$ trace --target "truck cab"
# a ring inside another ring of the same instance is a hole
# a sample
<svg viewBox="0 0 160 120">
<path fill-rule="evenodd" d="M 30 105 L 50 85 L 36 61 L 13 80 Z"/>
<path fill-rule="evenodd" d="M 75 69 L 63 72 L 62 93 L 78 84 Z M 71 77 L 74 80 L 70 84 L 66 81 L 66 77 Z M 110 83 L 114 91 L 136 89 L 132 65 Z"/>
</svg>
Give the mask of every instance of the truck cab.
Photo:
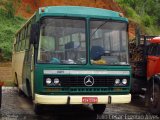
<svg viewBox="0 0 160 120">
<path fill-rule="evenodd" d="M 160 37 L 157 37 L 153 38 L 148 41 L 149 43 L 147 53 L 147 79 L 149 79 L 156 74 L 160 73 Z"/>
</svg>

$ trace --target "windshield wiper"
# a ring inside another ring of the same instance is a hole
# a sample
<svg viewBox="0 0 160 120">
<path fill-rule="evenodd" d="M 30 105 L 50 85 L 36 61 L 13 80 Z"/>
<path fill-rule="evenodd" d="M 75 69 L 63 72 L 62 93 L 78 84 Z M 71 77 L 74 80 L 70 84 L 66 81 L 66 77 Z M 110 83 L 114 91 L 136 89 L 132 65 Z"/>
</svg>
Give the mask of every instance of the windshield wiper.
<svg viewBox="0 0 160 120">
<path fill-rule="evenodd" d="M 104 23 L 103 23 L 97 27 L 97 29 L 92 33 L 91 38 L 92 40 L 93 35 L 104 25 L 109 21 L 104 21 Z"/>
</svg>

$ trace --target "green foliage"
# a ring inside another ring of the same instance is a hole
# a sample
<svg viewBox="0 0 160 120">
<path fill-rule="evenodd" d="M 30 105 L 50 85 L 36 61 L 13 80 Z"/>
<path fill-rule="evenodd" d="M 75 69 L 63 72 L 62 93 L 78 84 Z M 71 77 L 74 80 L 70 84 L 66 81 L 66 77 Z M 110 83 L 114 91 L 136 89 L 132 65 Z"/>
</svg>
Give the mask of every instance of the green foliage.
<svg viewBox="0 0 160 120">
<path fill-rule="evenodd" d="M 0 0 L 0 5 L 4 3 L 2 2 L 4 1 Z"/>
<path fill-rule="evenodd" d="M 18 0 L 18 3 L 21 3 L 22 0 Z"/>
<path fill-rule="evenodd" d="M 129 18 L 133 20 L 131 21 L 137 22 L 135 23 L 140 23 L 141 22 L 140 19 L 141 19 L 139 15 L 136 14 L 138 13 L 134 12 L 136 11 L 131 8 L 132 7 L 127 6 L 123 6 L 123 8 L 126 12 L 126 15 L 131 17 Z M 132 19 L 133 18 L 135 19 Z"/>
<path fill-rule="evenodd" d="M 8 0 L 10 1 L 5 2 L 4 6 L 6 11 L 6 15 L 9 19 L 10 18 L 14 17 L 15 13 L 15 9 L 13 3 L 13 1 Z"/>
<path fill-rule="evenodd" d="M 142 19 L 142 24 L 143 22 L 144 26 L 148 27 L 152 25 L 152 21 L 151 17 L 147 15 L 143 15 L 141 19 Z"/>
<path fill-rule="evenodd" d="M 160 0 L 116 0 L 116 2 L 118 2 L 120 6 L 124 9 L 128 18 L 133 21 L 141 25 L 142 28 L 144 28 L 144 30 L 147 34 L 154 35 L 159 35 L 160 31 L 160 13 L 159 15 L 160 11 Z"/>
<path fill-rule="evenodd" d="M 10 60 L 11 58 L 12 51 L 12 47 L 13 43 L 14 35 L 16 32 L 25 21 L 23 18 L 19 17 L 14 17 L 8 18 L 8 16 L 6 16 L 6 11 L 4 9 L 0 9 L 0 48 L 2 49 L 4 58 L 6 60 Z"/>
<path fill-rule="evenodd" d="M 31 13 L 31 9 L 30 5 L 27 5 L 26 8 L 26 12 Z"/>
</svg>

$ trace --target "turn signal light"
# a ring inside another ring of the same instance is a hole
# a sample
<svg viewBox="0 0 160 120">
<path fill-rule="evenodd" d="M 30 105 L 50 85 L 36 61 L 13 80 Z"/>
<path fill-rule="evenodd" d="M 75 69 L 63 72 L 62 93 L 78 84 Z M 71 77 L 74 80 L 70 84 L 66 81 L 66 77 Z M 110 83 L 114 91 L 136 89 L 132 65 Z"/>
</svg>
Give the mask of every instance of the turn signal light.
<svg viewBox="0 0 160 120">
<path fill-rule="evenodd" d="M 45 12 L 45 8 L 43 8 L 45 7 L 41 8 L 41 12 Z"/>
</svg>

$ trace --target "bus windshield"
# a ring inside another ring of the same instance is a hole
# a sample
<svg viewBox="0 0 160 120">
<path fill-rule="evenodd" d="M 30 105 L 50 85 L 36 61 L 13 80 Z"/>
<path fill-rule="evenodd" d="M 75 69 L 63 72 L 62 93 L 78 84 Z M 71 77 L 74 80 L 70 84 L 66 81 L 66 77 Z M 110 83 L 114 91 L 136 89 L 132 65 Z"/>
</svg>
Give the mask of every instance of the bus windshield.
<svg viewBox="0 0 160 120">
<path fill-rule="evenodd" d="M 116 65 L 123 65 L 128 64 L 128 50 L 127 43 L 128 39 L 127 28 L 127 23 L 124 23 L 116 21 L 112 21 L 96 20 L 91 20 L 90 25 L 90 38 L 91 42 L 90 51 L 91 63 L 93 64 L 97 64 Z"/>
<path fill-rule="evenodd" d="M 38 60 L 37 58 L 38 63 L 42 63 L 61 64 L 86 64 L 86 50 L 85 23 L 87 21 L 80 19 L 72 19 L 52 18 L 48 18 L 50 17 L 43 19 L 41 23 L 40 34 L 39 46 L 38 55 Z"/>
</svg>

